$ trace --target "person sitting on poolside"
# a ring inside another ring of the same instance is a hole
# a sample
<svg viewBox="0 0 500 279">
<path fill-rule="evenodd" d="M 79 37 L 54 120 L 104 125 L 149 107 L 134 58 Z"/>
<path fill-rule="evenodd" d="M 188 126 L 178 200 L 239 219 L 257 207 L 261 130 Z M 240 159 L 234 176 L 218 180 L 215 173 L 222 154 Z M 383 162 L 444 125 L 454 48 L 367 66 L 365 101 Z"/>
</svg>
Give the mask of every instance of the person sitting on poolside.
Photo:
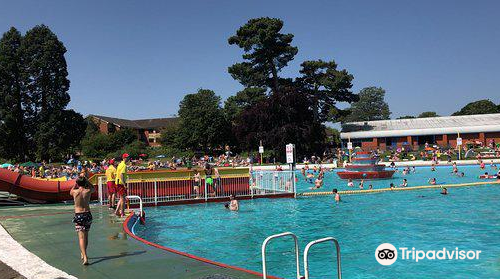
<svg viewBox="0 0 500 279">
<path fill-rule="evenodd" d="M 332 190 L 332 193 L 336 196 L 334 197 L 336 202 L 340 202 L 341 198 L 339 193 L 338 192 L 336 188 Z"/>
<path fill-rule="evenodd" d="M 225 207 L 230 210 L 233 211 L 238 211 L 239 209 L 239 204 L 234 195 L 230 195 L 230 202 L 225 204 Z"/>
<path fill-rule="evenodd" d="M 432 178 L 428 180 L 428 183 L 432 185 L 436 185 L 437 181 L 436 183 L 436 178 Z"/>
<path fill-rule="evenodd" d="M 352 179 L 348 179 L 348 181 L 347 186 L 350 187 L 354 187 L 354 183 L 353 183 Z"/>
<path fill-rule="evenodd" d="M 407 179 L 403 179 L 403 183 L 399 186 L 403 187 L 407 187 L 408 183 L 407 184 Z"/>
<path fill-rule="evenodd" d="M 441 193 L 443 195 L 447 195 L 448 193 L 447 188 L 445 187 L 443 187 Z"/>
</svg>

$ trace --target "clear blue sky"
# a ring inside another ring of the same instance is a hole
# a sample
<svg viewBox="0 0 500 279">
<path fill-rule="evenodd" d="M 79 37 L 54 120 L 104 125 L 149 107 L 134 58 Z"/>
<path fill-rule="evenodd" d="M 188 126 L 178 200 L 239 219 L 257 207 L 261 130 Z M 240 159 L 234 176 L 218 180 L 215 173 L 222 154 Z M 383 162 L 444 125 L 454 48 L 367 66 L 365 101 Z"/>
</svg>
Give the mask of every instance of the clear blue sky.
<svg viewBox="0 0 500 279">
<path fill-rule="evenodd" d="M 0 31 L 5 32 L 11 25 L 24 32 L 35 25 L 43 23 L 49 26 L 64 43 L 68 50 L 66 57 L 69 67 L 71 107 L 84 114 L 98 114 L 128 118 L 163 117 L 177 113 L 179 102 L 185 94 L 194 92 L 199 88 L 212 89 L 224 99 L 240 90 L 241 86 L 227 72 L 227 67 L 241 60 L 241 49 L 227 44 L 227 38 L 250 18 L 266 16 L 281 18 L 285 23 L 284 31 L 296 35 L 293 44 L 300 49 L 294 61 L 283 72 L 283 76 L 295 76 L 302 61 L 313 59 L 335 59 L 340 67 L 348 69 L 354 76 L 354 91 L 369 86 L 380 86 L 387 90 L 386 98 L 394 117 L 432 110 L 444 115 L 454 112 L 470 101 L 487 98 L 500 103 L 500 1 L 247 1 L 129 1 L 69 1 L 65 0 L 35 1 L 2 1 L 0 12 Z"/>
</svg>

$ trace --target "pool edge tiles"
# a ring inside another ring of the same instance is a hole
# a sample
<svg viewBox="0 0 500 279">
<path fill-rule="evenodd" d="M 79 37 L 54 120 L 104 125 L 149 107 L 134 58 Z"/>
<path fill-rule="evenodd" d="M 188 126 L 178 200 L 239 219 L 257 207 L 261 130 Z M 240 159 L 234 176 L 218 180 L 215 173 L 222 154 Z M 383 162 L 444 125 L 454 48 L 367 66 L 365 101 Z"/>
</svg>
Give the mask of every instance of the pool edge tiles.
<svg viewBox="0 0 500 279">
<path fill-rule="evenodd" d="M 226 264 L 201 257 L 167 247 L 147 240 L 141 237 L 137 236 L 134 232 L 134 227 L 137 223 L 139 217 L 132 212 L 126 219 L 123 223 L 123 228 L 126 233 L 133 238 L 138 241 L 144 244 L 172 253 L 192 259 L 201 262 L 215 266 L 221 268 L 229 269 L 234 271 L 253 276 L 258 278 L 262 278 L 262 273 L 255 271 L 239 267 Z M 267 278 L 272 279 L 283 279 L 283 278 L 270 275 L 267 275 Z"/>
</svg>

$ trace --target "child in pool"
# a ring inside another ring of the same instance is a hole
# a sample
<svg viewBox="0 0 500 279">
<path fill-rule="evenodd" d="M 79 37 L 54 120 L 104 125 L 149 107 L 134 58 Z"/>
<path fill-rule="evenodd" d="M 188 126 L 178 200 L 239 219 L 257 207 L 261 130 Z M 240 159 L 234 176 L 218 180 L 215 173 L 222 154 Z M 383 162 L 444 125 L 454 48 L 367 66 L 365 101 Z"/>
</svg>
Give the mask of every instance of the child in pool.
<svg viewBox="0 0 500 279">
<path fill-rule="evenodd" d="M 436 178 L 432 178 L 428 180 L 428 183 L 432 185 L 436 185 L 437 181 L 436 183 Z"/>
<path fill-rule="evenodd" d="M 336 188 L 332 190 L 332 193 L 336 196 L 334 197 L 336 202 L 340 202 L 341 198 L 339 194 L 338 193 L 337 189 Z"/>
<path fill-rule="evenodd" d="M 408 183 L 407 184 L 407 179 L 403 179 L 403 183 L 399 186 L 403 187 L 407 187 Z"/>
<path fill-rule="evenodd" d="M 348 181 L 347 186 L 350 187 L 354 187 L 354 183 L 353 183 L 352 179 L 348 179 Z"/>
<path fill-rule="evenodd" d="M 445 187 L 443 187 L 441 193 L 443 195 L 447 195 L 448 193 L 447 188 Z"/>
</svg>

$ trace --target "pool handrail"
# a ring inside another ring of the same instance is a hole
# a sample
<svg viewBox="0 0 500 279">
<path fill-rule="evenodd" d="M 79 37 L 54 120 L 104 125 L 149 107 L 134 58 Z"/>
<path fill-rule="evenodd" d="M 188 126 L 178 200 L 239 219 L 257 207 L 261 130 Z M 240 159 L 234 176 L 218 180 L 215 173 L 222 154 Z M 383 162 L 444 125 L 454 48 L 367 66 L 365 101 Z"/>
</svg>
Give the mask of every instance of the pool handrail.
<svg viewBox="0 0 500 279">
<path fill-rule="evenodd" d="M 295 246 L 296 268 L 296 278 L 299 279 L 301 278 L 300 273 L 299 249 L 299 248 L 297 236 L 294 234 L 290 232 L 285 232 L 278 234 L 272 235 L 268 237 L 263 241 L 262 248 L 262 275 L 263 279 L 267 279 L 267 275 L 266 256 L 266 248 L 269 242 L 273 239 L 274 239 L 287 236 L 291 236 L 294 240 Z"/>
<path fill-rule="evenodd" d="M 143 212 L 143 205 L 142 198 L 140 196 L 136 195 L 129 195 L 125 197 L 130 200 L 131 199 L 138 199 L 139 201 L 139 210 L 138 214 L 136 211 L 136 215 L 141 216 L 141 215 Z"/>
<path fill-rule="evenodd" d="M 305 249 L 304 252 L 304 271 L 305 279 L 309 279 L 308 260 L 308 254 L 311 247 L 316 244 L 330 241 L 334 242 L 335 246 L 336 246 L 337 260 L 337 271 L 338 279 L 342 279 L 341 266 L 341 257 L 340 246 L 338 242 L 335 238 L 331 237 L 327 237 L 325 238 L 319 239 L 312 241 L 307 244 Z"/>
</svg>

